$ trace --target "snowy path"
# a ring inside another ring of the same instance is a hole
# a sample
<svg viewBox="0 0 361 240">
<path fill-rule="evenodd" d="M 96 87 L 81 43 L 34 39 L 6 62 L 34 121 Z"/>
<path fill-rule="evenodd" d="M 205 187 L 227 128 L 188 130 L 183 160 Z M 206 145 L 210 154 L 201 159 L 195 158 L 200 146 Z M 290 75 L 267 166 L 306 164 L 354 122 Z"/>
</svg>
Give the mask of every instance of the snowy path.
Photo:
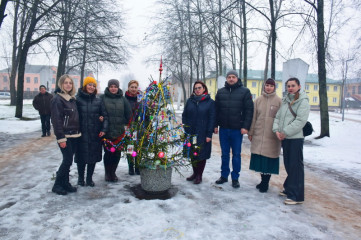
<svg viewBox="0 0 361 240">
<path fill-rule="evenodd" d="M 229 182 L 221 186 L 215 185 L 214 181 L 219 177 L 220 153 L 216 134 L 214 141 L 212 157 L 207 164 L 202 185 L 193 185 L 177 174 L 173 175 L 172 184 L 179 189 L 176 196 L 168 200 L 139 200 L 133 196 L 129 188 L 139 183 L 139 176 L 128 177 L 126 161 L 122 160 L 117 172 L 120 181 L 114 184 L 103 182 L 103 163 L 97 164 L 94 179 L 96 188 L 82 187 L 76 193 L 65 196 L 57 196 L 50 191 L 53 183 L 52 177 L 60 163 L 61 155 L 53 137 L 49 138 L 30 138 L 22 140 L 16 145 L 7 145 L 0 158 L 0 239 L 181 239 L 332 239 L 359 239 L 361 233 L 360 190 L 351 188 L 348 185 L 334 179 L 334 175 L 314 167 L 306 168 L 306 203 L 298 206 L 284 206 L 282 197 L 278 196 L 285 174 L 282 167 L 280 176 L 272 176 L 269 193 L 261 194 L 254 187 L 259 181 L 259 175 L 248 170 L 249 158 L 247 140 L 243 147 L 243 162 L 240 180 L 241 189 L 233 189 Z M 71 182 L 75 184 L 77 176 L 75 164 L 71 172 Z M 184 176 L 190 174 L 190 169 L 183 169 Z"/>
</svg>

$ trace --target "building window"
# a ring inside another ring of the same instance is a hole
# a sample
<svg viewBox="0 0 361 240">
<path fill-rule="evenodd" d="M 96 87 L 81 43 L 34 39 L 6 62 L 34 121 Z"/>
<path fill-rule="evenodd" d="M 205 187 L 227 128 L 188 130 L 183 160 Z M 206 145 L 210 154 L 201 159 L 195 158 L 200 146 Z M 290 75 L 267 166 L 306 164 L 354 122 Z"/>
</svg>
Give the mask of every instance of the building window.
<svg viewBox="0 0 361 240">
<path fill-rule="evenodd" d="M 307 83 L 305 86 L 305 90 L 309 90 L 309 85 Z"/>
<path fill-rule="evenodd" d="M 252 81 L 254 82 L 252 82 L 252 87 L 257 87 L 257 82 Z"/>
<path fill-rule="evenodd" d="M 358 94 L 361 94 L 361 86 L 358 86 Z"/>
<path fill-rule="evenodd" d="M 30 83 L 30 77 L 26 77 L 26 82 L 29 83 Z"/>
<path fill-rule="evenodd" d="M 313 97 L 313 102 L 316 103 L 318 102 L 318 97 L 314 96 L 316 97 Z"/>
<path fill-rule="evenodd" d="M 52 78 L 52 84 L 55 84 L 55 78 Z"/>
<path fill-rule="evenodd" d="M 279 85 L 280 84 L 276 83 L 276 89 L 278 89 Z"/>
<path fill-rule="evenodd" d="M 5 88 L 2 90 L 7 91 L 8 90 L 7 87 L 3 87 Z"/>
<path fill-rule="evenodd" d="M 329 86 L 325 87 L 327 88 L 327 91 L 329 91 Z"/>
<path fill-rule="evenodd" d="M 334 92 L 337 92 L 338 90 L 338 86 L 334 86 Z"/>
<path fill-rule="evenodd" d="M 28 93 L 30 90 L 30 88 L 27 88 Z"/>
<path fill-rule="evenodd" d="M 38 77 L 34 77 L 34 83 L 38 83 Z"/>
<path fill-rule="evenodd" d="M 337 98 L 335 96 L 333 99 L 333 103 L 337 103 Z"/>
<path fill-rule="evenodd" d="M 3 76 L 3 82 L 7 82 L 7 76 Z"/>
<path fill-rule="evenodd" d="M 34 91 L 38 91 L 38 88 L 34 88 Z"/>
<path fill-rule="evenodd" d="M 317 91 L 318 89 L 318 85 L 314 85 L 314 91 Z"/>
<path fill-rule="evenodd" d="M 353 86 L 352 89 L 352 94 L 356 94 L 356 86 Z"/>
<path fill-rule="evenodd" d="M 252 94 L 252 99 L 256 99 L 256 94 Z"/>
</svg>

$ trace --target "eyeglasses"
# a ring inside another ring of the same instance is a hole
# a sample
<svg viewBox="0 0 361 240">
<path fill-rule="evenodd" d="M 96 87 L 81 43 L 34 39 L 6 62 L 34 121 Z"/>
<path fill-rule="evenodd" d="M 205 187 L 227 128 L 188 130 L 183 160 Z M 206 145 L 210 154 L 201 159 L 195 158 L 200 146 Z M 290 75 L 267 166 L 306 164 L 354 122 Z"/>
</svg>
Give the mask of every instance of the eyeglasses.
<svg viewBox="0 0 361 240">
<path fill-rule="evenodd" d="M 194 90 L 200 90 L 204 87 L 195 87 Z"/>
</svg>

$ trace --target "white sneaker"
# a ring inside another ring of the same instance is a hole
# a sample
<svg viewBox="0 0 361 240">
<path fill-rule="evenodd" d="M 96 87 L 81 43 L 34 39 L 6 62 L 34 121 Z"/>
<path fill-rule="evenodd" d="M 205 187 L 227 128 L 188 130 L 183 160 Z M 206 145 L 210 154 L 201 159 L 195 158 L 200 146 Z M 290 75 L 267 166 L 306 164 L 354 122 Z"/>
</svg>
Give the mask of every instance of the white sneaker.
<svg viewBox="0 0 361 240">
<path fill-rule="evenodd" d="M 287 196 L 286 192 L 284 191 L 286 190 L 283 190 L 279 192 L 279 195 L 282 196 Z"/>
<path fill-rule="evenodd" d="M 302 201 L 295 201 L 291 199 L 286 199 L 284 202 L 284 204 L 288 205 L 292 205 L 301 204 L 304 202 Z"/>
</svg>

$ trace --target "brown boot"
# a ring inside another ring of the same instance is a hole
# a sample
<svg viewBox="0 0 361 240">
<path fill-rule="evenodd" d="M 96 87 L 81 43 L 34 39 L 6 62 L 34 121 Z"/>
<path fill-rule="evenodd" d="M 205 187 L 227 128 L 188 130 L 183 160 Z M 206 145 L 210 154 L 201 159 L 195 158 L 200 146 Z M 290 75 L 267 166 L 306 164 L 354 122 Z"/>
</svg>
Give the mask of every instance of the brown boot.
<svg viewBox="0 0 361 240">
<path fill-rule="evenodd" d="M 195 179 L 193 183 L 196 184 L 200 184 L 202 181 L 202 175 L 205 167 L 206 161 L 207 160 L 202 160 L 197 163 L 198 164 L 196 168 L 196 175 Z"/>
<path fill-rule="evenodd" d="M 111 174 L 111 165 L 106 165 L 104 166 L 105 172 L 105 180 L 106 182 L 110 182 L 112 181 Z"/>
</svg>

